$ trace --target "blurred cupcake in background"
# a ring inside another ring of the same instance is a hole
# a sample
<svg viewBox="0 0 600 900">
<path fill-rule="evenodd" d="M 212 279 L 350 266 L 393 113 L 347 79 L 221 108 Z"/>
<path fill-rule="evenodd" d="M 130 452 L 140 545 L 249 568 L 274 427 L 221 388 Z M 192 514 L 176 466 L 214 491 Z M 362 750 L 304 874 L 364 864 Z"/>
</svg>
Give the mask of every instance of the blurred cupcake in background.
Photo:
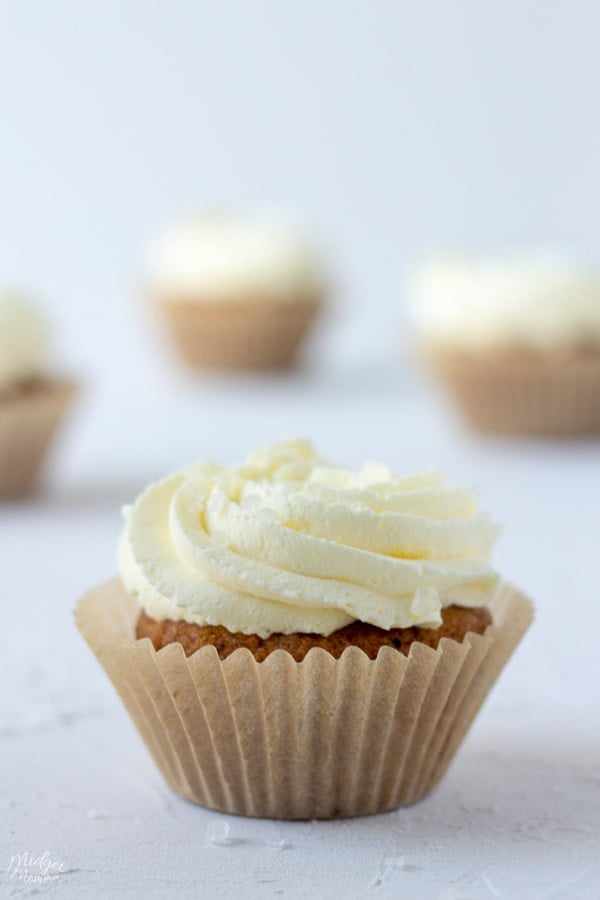
<svg viewBox="0 0 600 900">
<path fill-rule="evenodd" d="M 200 217 L 174 226 L 151 249 L 148 271 L 149 290 L 162 313 L 183 361 L 196 368 L 257 370 L 287 368 L 295 362 L 301 345 L 324 302 L 325 281 L 319 260 L 303 238 L 277 223 L 260 219 L 219 215 Z"/>
<path fill-rule="evenodd" d="M 600 433 L 600 273 L 565 259 L 559 259 L 548 255 L 502 259 L 463 260 L 450 258 L 435 259 L 417 270 L 411 284 L 411 305 L 421 344 L 430 365 L 445 383 L 468 422 L 474 427 L 489 432 L 555 436 L 582 436 Z"/>
<path fill-rule="evenodd" d="M 18 294 L 0 291 L 0 499 L 15 498 L 28 493 L 33 487 L 45 454 L 72 396 L 74 385 L 50 374 L 50 338 L 48 325 L 40 309 L 31 300 Z"/>
</svg>

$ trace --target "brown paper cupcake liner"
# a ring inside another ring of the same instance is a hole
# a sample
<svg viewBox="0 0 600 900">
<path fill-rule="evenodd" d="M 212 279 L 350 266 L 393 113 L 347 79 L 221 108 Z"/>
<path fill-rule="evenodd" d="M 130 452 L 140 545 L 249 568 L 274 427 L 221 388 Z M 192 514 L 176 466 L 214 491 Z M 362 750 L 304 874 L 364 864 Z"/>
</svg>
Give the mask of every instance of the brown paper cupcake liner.
<svg viewBox="0 0 600 900">
<path fill-rule="evenodd" d="M 75 391 L 74 383 L 47 379 L 0 397 L 0 498 L 15 498 L 26 494 L 33 489 L 44 457 Z"/>
<path fill-rule="evenodd" d="M 467 421 L 478 430 L 500 433 L 547 436 L 583 436 L 600 434 L 600 352 L 563 353 L 550 351 L 543 353 L 490 353 L 470 354 L 437 350 L 429 354 L 433 365 L 448 387 Z"/>
<path fill-rule="evenodd" d="M 117 579 L 87 593 L 75 611 L 77 625 L 116 688 L 157 765 L 172 790 L 189 801 L 232 814 L 289 819 L 331 818 L 376 813 L 413 803 L 431 791 L 443 775 L 493 683 L 530 623 L 533 606 L 522 594 L 505 584 L 492 605 L 494 624 L 482 635 L 469 633 L 462 643 L 443 638 L 436 651 L 416 642 L 407 657 L 390 647 L 383 647 L 374 661 L 357 648 L 348 648 L 337 660 L 321 648 L 313 648 L 299 664 L 284 650 L 275 651 L 259 664 L 247 649 L 239 649 L 221 662 L 214 647 L 203 647 L 187 659 L 178 643 L 155 651 L 149 639 L 134 640 L 134 630 L 139 608 Z"/>
<path fill-rule="evenodd" d="M 180 355 L 185 363 L 197 368 L 258 370 L 288 368 L 295 360 L 302 342 L 319 310 L 320 302 L 316 300 L 292 302 L 256 301 L 244 303 L 197 303 L 166 300 L 159 304 Z"/>
</svg>

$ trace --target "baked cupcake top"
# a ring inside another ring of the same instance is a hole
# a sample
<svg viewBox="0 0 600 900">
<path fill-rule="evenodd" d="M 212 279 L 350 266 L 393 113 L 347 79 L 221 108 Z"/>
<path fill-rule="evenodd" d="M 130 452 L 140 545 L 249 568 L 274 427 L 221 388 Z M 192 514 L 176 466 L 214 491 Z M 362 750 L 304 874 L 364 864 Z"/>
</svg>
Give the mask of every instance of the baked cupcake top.
<svg viewBox="0 0 600 900">
<path fill-rule="evenodd" d="M 125 513 L 126 523 L 119 550 L 119 569 L 125 586 L 151 618 L 224 626 L 230 631 L 267 637 L 274 633 L 312 633 L 326 635 L 358 619 L 382 628 L 439 627 L 443 606 L 479 607 L 492 599 L 499 579 L 488 562 L 499 528 L 480 512 L 476 495 L 468 488 L 447 486 L 438 470 L 400 478 L 382 465 L 368 464 L 356 473 L 325 463 L 307 441 L 275 444 L 250 456 L 245 463 L 225 469 L 209 462 L 193 465 L 149 487 Z"/>
<path fill-rule="evenodd" d="M 49 331 L 45 318 L 36 304 L 27 298 L 15 293 L 0 291 L 0 390 L 10 388 L 31 380 L 44 374 L 48 364 L 50 342 Z"/>
<path fill-rule="evenodd" d="M 502 346 L 523 346 L 543 349 L 600 342 L 600 276 L 598 272 L 564 259 L 540 255 L 502 259 L 488 258 L 465 260 L 450 257 L 433 260 L 415 272 L 411 287 L 411 305 L 418 331 L 426 341 L 446 347 L 471 348 Z"/>
<path fill-rule="evenodd" d="M 314 300 L 323 290 L 323 272 L 314 252 L 302 238 L 287 228 L 268 221 L 221 216 L 214 216 L 189 220 L 172 227 L 151 249 L 148 267 L 148 280 L 151 291 L 164 300 L 187 301 L 236 301 L 253 297 L 284 302 L 288 300 Z"/>
</svg>

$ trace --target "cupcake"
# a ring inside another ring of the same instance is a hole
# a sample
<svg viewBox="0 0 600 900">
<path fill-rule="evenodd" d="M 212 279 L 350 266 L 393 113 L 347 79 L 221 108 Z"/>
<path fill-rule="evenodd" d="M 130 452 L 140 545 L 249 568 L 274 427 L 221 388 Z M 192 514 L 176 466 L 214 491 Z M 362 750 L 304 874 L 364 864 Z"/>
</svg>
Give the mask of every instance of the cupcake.
<svg viewBox="0 0 600 900">
<path fill-rule="evenodd" d="M 68 405 L 73 390 L 72 385 L 49 374 L 49 351 L 50 343 L 47 325 L 38 307 L 28 299 L 14 293 L 0 293 L 0 499 L 14 498 L 26 494 L 32 489 L 48 447 Z"/>
<path fill-rule="evenodd" d="M 502 260 L 463 261 L 450 259 L 434 261 L 417 272 L 413 284 L 413 308 L 420 339 L 431 366 L 446 385 L 469 424 L 480 430 L 528 435 L 577 436 L 600 434 L 600 274 L 564 260 L 543 256 Z"/>
<path fill-rule="evenodd" d="M 171 229 L 152 250 L 147 283 L 151 294 L 162 313 L 183 361 L 194 368 L 262 370 L 288 368 L 295 361 L 302 342 L 323 303 L 324 283 L 322 271 L 314 254 L 301 238 L 286 229 L 264 221 L 223 217 L 209 217 L 185 222 Z"/>
<path fill-rule="evenodd" d="M 89 592 L 76 608 L 77 625 L 114 684 L 163 776 L 176 794 L 204 806 L 234 814 L 293 819 L 328 818 L 380 812 L 418 801 L 438 783 L 498 674 L 529 624 L 532 606 L 518 591 L 500 582 L 488 559 L 499 528 L 479 511 L 476 495 L 468 488 L 448 487 L 437 470 L 399 478 L 383 466 L 370 464 L 356 474 L 323 462 L 308 443 L 294 442 L 267 447 L 236 467 L 196 464 L 150 486 L 125 512 L 126 522 L 119 550 L 120 577 Z"/>
</svg>

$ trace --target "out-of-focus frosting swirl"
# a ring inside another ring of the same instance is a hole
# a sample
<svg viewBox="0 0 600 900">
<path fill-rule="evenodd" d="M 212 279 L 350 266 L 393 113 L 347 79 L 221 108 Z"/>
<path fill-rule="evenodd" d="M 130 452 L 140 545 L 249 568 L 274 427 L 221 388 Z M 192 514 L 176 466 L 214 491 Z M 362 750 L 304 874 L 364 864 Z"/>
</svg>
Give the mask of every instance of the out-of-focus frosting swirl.
<svg viewBox="0 0 600 900">
<path fill-rule="evenodd" d="M 9 388 L 43 373 L 48 362 L 49 350 L 49 334 L 45 319 L 35 303 L 20 295 L 10 292 L 0 292 L 0 389 Z"/>
<path fill-rule="evenodd" d="M 383 466 L 368 465 L 356 474 L 324 463 L 307 442 L 276 444 L 253 455 L 241 466 L 223 469 L 211 464 L 196 464 L 148 488 L 126 512 L 126 524 L 119 551 L 120 572 L 125 585 L 151 617 L 225 626 L 232 632 L 254 633 L 264 637 L 276 632 L 307 632 L 325 635 L 358 619 L 384 628 L 439 625 L 444 605 L 479 606 L 491 599 L 498 580 L 488 561 L 499 528 L 478 512 L 477 498 L 470 489 L 445 486 L 442 475 L 435 470 L 400 479 Z"/>
<path fill-rule="evenodd" d="M 521 346 L 544 349 L 600 342 L 600 273 L 568 259 L 547 255 L 527 257 L 465 260 L 449 258 L 432 260 L 414 273 L 411 292 L 412 308 L 416 324 L 423 338 L 433 344 L 466 349 L 484 347 Z"/>
<path fill-rule="evenodd" d="M 150 249 L 147 275 L 151 291 L 163 300 L 224 302 L 244 300 L 249 297 L 285 302 L 289 300 L 312 301 L 324 291 L 324 278 L 320 263 L 312 249 L 303 238 L 285 226 L 269 221 L 220 215 L 188 220 L 172 227 Z"/>
</svg>

